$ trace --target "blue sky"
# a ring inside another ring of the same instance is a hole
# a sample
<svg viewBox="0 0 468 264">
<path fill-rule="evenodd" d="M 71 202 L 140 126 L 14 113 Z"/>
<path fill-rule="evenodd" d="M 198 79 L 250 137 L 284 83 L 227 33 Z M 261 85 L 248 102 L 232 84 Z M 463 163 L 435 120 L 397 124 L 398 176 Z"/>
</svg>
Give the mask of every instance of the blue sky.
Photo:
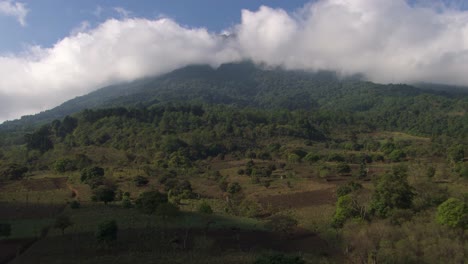
<svg viewBox="0 0 468 264">
<path fill-rule="evenodd" d="M 288 69 L 309 71 L 332 70 L 342 75 L 361 74 L 371 81 L 381 83 L 404 83 L 429 82 L 468 86 L 468 0 L 274 0 L 268 1 L 244 0 L 0 0 L 0 122 L 49 109 L 77 96 L 85 94 L 105 86 L 151 76 L 157 76 L 191 64 L 208 64 L 215 68 L 224 63 L 250 60 L 259 64 Z M 219 35 L 227 30 L 229 38 Z"/>
<path fill-rule="evenodd" d="M 130 12 L 130 16 L 152 19 L 162 16 L 166 16 L 175 20 L 180 24 L 192 27 L 204 27 L 211 31 L 220 31 L 239 23 L 240 19 L 241 9 L 257 10 L 262 4 L 275 8 L 281 8 L 290 11 L 303 7 L 307 0 L 273 0 L 269 1 L 247 0 L 230 0 L 226 1 L 220 0 L 145 0 L 22 0 L 28 10 L 25 26 L 21 26 L 14 17 L 0 15 L 0 32 L 9 37 L 3 38 L 0 42 L 0 53 L 22 51 L 25 45 L 39 45 L 45 47 L 50 46 L 69 34 L 73 29 L 79 27 L 83 21 L 89 22 L 90 26 L 94 26 L 112 17 L 119 18 L 123 15 L 115 10 L 118 8 L 122 8 Z"/>
</svg>

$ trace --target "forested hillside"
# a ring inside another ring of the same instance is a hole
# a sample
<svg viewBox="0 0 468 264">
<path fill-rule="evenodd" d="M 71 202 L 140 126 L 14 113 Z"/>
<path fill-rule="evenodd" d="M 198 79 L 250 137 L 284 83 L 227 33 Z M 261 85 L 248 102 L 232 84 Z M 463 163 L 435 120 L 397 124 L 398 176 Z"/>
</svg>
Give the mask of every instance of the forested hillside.
<svg viewBox="0 0 468 264">
<path fill-rule="evenodd" d="M 97 263 L 123 263 L 129 259 L 144 262 L 156 258 L 172 263 L 268 263 L 276 259 L 291 263 L 455 263 L 467 260 L 466 234 L 468 211 L 468 162 L 466 158 L 468 142 L 468 96 L 461 93 L 426 90 L 407 85 L 383 85 L 362 81 L 359 77 L 341 78 L 330 72 L 311 73 L 260 68 L 250 63 L 225 64 L 215 70 L 207 66 L 190 66 L 162 76 L 104 88 L 88 95 L 74 99 L 52 110 L 16 121 L 6 122 L 1 126 L 0 151 L 0 208 L 6 212 L 0 221 L 5 226 L 0 246 L 14 243 L 26 248 L 32 240 L 37 241 L 12 263 L 27 263 L 36 257 L 51 263 L 90 261 Z M 53 253 L 46 253 L 46 248 L 54 248 Z"/>
</svg>

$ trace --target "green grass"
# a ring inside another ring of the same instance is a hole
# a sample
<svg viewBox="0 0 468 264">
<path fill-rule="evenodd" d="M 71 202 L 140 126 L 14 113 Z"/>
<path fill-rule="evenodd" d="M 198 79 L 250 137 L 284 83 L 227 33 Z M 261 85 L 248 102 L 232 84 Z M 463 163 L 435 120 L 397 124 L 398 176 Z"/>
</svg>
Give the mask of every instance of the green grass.
<svg viewBox="0 0 468 264">
<path fill-rule="evenodd" d="M 156 227 L 164 225 L 162 221 L 157 215 L 146 215 L 139 212 L 134 208 L 123 208 L 117 205 L 90 204 L 78 209 L 73 209 L 67 208 L 63 214 L 69 215 L 74 225 L 66 229 L 66 233 L 77 233 L 94 232 L 98 224 L 106 220 L 116 220 L 120 229 L 134 229 L 145 228 L 149 226 Z M 166 227 L 174 229 L 190 227 L 193 228 L 204 228 L 208 219 L 215 222 L 209 228 L 219 229 L 230 228 L 235 226 L 242 229 L 253 230 L 263 230 L 263 223 L 258 220 L 250 218 L 239 217 L 228 215 L 221 215 L 215 214 L 207 217 L 193 212 L 182 211 L 178 217 L 169 220 Z M 61 230 L 51 230 L 49 235 L 61 235 Z"/>
<path fill-rule="evenodd" d="M 54 220 L 55 219 L 49 218 L 44 218 L 42 219 L 25 219 L 15 220 L 7 222 L 11 224 L 11 234 L 9 239 L 24 238 L 28 238 L 39 237 L 42 229 L 52 225 Z"/>
</svg>

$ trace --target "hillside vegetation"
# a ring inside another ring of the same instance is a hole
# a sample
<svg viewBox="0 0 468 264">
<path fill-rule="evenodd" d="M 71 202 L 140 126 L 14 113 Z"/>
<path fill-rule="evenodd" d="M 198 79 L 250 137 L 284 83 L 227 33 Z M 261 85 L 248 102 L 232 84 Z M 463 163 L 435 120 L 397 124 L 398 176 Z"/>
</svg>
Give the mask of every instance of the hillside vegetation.
<svg viewBox="0 0 468 264">
<path fill-rule="evenodd" d="M 468 258 L 465 232 L 468 214 L 468 161 L 465 157 L 468 150 L 468 95 L 421 89 L 406 85 L 382 85 L 361 81 L 359 77 L 341 78 L 330 72 L 311 73 L 259 68 L 250 63 L 225 64 L 216 70 L 206 66 L 191 66 L 157 78 L 150 78 L 116 86 L 107 87 L 40 114 L 5 123 L 0 128 L 0 224 L 0 261 L 13 258 L 20 247 L 26 249 L 12 263 L 33 263 L 38 259 L 45 263 L 125 263 L 129 261 L 149 262 L 157 257 L 163 263 L 277 263 L 371 263 L 460 263 Z"/>
</svg>

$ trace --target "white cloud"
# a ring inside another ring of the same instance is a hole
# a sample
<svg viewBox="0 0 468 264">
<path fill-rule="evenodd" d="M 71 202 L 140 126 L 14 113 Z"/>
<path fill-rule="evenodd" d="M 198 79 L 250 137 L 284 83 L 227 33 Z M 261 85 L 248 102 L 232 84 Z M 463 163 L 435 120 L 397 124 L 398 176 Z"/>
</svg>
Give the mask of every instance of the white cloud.
<svg viewBox="0 0 468 264">
<path fill-rule="evenodd" d="M 242 22 L 238 27 L 240 47 L 246 56 L 256 61 L 274 65 L 280 65 L 292 69 L 307 69 L 314 70 L 325 69 L 336 70 L 344 74 L 363 73 L 371 80 L 379 82 L 411 82 L 424 81 L 463 85 L 468 85 L 468 76 L 463 73 L 468 67 L 468 12 L 449 9 L 439 6 L 437 10 L 432 8 L 408 5 L 405 0 L 323 0 L 308 5 L 294 15 L 287 14 L 282 10 L 263 7 L 257 12 L 243 11 Z"/>
<path fill-rule="evenodd" d="M 18 55 L 0 56 L 0 120 L 15 118 L 22 114 L 31 114 L 57 105 L 66 100 L 106 85 L 147 76 L 162 74 L 186 65 L 206 63 L 215 66 L 221 63 L 249 59 L 259 63 L 291 69 L 319 70 L 323 69 L 336 70 L 343 74 L 361 73 L 376 82 L 416 82 L 421 81 L 463 85 L 468 85 L 468 12 L 439 5 L 410 5 L 404 0 L 318 0 L 292 14 L 283 10 L 263 7 L 256 11 L 242 11 L 241 24 L 226 30 L 230 37 L 218 35 L 201 28 L 189 28 L 181 26 L 172 20 L 165 18 L 154 20 L 132 18 L 108 20 L 93 29 L 85 22 L 68 36 L 49 48 L 31 47 L 23 54 Z"/>
<path fill-rule="evenodd" d="M 85 32 L 90 29 L 91 25 L 89 21 L 82 21 L 79 25 L 71 30 L 70 35 L 73 36 L 78 34 L 81 33 Z"/>
<path fill-rule="evenodd" d="M 9 103 L 1 104 L 0 120 L 16 118 L 21 114 L 38 112 L 57 105 L 66 100 L 86 93 L 103 86 L 118 82 L 127 81 L 146 76 L 156 75 L 168 72 L 177 68 L 196 63 L 206 63 L 215 66 L 221 63 L 238 59 L 236 52 L 231 50 L 222 38 L 212 34 L 204 29 L 191 29 L 182 27 L 170 19 L 149 20 L 143 19 L 132 19 L 120 20 L 110 19 L 94 29 L 79 33 L 75 32 L 69 37 L 63 39 L 50 48 L 31 47 L 27 54 L 19 56 L 6 56 L 0 57 L 0 98 Z"/>
<path fill-rule="evenodd" d="M 117 11 L 117 15 L 118 14 L 123 18 L 129 18 L 131 16 L 132 12 L 122 7 L 115 7 L 113 8 L 116 13 Z"/>
<path fill-rule="evenodd" d="M 15 17 L 22 26 L 26 26 L 26 17 L 29 11 L 24 3 L 19 2 L 15 2 L 11 0 L 2 0 L 4 1 L 0 1 L 0 14 L 4 14 L 3 15 Z"/>
</svg>

